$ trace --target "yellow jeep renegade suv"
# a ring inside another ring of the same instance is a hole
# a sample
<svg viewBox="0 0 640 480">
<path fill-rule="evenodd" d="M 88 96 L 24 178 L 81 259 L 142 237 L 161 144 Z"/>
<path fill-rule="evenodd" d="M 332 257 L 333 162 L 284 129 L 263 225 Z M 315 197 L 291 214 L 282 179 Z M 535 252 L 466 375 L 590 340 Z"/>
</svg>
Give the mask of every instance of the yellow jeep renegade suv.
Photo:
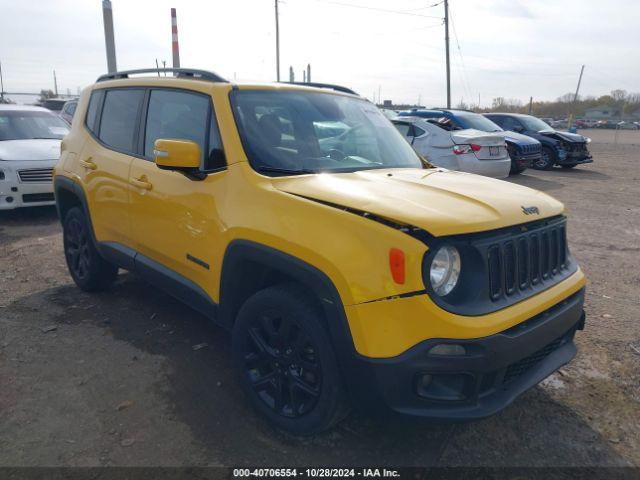
<svg viewBox="0 0 640 480">
<path fill-rule="evenodd" d="M 350 405 L 428 418 L 471 419 L 494 414 L 574 357 L 574 333 L 583 327 L 584 276 L 567 248 L 564 206 L 546 194 L 498 180 L 435 168 L 419 157 L 382 113 L 371 103 L 343 87 L 324 85 L 235 85 L 209 72 L 180 69 L 171 77 L 155 77 L 156 71 L 131 71 L 102 76 L 82 93 L 69 135 L 64 139 L 54 178 L 57 204 L 63 225 L 65 255 L 72 278 L 83 291 L 101 290 L 115 280 L 119 268 L 131 270 L 233 332 L 233 354 L 239 379 L 252 405 L 278 427 L 302 435 L 326 429 L 345 415 Z"/>
</svg>

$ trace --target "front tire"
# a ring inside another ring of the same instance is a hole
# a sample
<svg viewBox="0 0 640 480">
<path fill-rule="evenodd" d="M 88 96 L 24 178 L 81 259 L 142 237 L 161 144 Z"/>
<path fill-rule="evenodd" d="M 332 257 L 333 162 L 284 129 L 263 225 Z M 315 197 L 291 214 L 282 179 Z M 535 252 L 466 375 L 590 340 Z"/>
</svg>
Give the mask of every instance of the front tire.
<svg viewBox="0 0 640 480">
<path fill-rule="evenodd" d="M 528 168 L 526 167 L 521 167 L 517 165 L 514 161 L 512 161 L 510 171 L 510 175 L 517 175 L 522 173 Z"/>
<path fill-rule="evenodd" d="M 552 148 L 547 146 L 542 146 L 542 152 L 541 157 L 533 163 L 532 168 L 539 170 L 549 170 L 553 167 L 556 162 L 556 153 Z"/>
<path fill-rule="evenodd" d="M 78 207 L 73 207 L 66 214 L 63 224 L 63 238 L 65 257 L 70 274 L 77 286 L 84 291 L 90 292 L 103 290 L 107 288 L 115 281 L 118 271 L 118 267 L 108 262 L 102 258 L 96 248 L 92 238 L 89 224 L 82 209 Z"/>
<path fill-rule="evenodd" d="M 303 289 L 293 284 L 283 284 L 261 290 L 248 299 L 239 311 L 234 327 L 232 343 L 234 361 L 241 385 L 253 407 L 270 421 L 275 427 L 296 435 L 310 435 L 330 428 L 348 413 L 348 405 L 337 364 L 328 333 L 324 327 L 321 312 Z"/>
</svg>

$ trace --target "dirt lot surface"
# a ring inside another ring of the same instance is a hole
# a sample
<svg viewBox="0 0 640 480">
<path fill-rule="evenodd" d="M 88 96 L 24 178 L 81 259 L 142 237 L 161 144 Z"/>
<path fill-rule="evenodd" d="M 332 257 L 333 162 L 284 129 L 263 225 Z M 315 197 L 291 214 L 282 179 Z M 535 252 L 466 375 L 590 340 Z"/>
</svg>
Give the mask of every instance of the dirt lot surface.
<svg viewBox="0 0 640 480">
<path fill-rule="evenodd" d="M 572 363 L 517 400 L 510 408 L 488 419 L 474 423 L 436 426 L 418 422 L 385 423 L 354 414 L 332 431 L 312 438 L 298 439 L 274 431 L 252 412 L 233 378 L 228 334 L 185 306 L 129 274 L 122 273 L 115 287 L 105 294 L 84 294 L 73 285 L 64 264 L 60 226 L 53 208 L 0 213 L 0 466 L 196 465 L 406 465 L 541 466 L 640 465 L 640 185 L 640 132 L 620 132 L 616 145 L 613 131 L 589 131 L 595 163 L 571 170 L 529 171 L 511 181 L 546 191 L 566 203 L 570 215 L 569 234 L 572 251 L 588 275 L 587 329 L 576 336 L 580 354 Z"/>
</svg>

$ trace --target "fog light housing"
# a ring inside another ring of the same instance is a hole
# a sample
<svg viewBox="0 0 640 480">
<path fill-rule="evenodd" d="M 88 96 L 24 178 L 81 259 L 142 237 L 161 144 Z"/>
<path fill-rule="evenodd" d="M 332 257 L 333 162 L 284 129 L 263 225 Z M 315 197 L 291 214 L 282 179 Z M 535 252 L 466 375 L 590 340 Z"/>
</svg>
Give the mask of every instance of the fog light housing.
<svg viewBox="0 0 640 480">
<path fill-rule="evenodd" d="M 466 350 L 464 346 L 457 344 L 437 344 L 428 351 L 428 355 L 445 356 L 462 356 L 466 355 Z"/>
<path fill-rule="evenodd" d="M 474 378 L 468 374 L 428 374 L 424 373 L 417 375 L 415 386 L 416 393 L 421 397 L 431 400 L 442 401 L 458 401 L 465 400 L 468 396 L 467 392 L 473 391 L 471 387 Z"/>
</svg>

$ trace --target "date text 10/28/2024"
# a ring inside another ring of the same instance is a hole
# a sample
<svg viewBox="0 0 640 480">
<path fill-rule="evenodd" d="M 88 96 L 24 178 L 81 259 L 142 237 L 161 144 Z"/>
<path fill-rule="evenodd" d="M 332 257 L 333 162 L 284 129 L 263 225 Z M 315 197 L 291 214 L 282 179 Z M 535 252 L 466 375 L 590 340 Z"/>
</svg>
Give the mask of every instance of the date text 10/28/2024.
<svg viewBox="0 0 640 480">
<path fill-rule="evenodd" d="M 359 477 L 366 478 L 389 478 L 400 477 L 399 471 L 385 468 L 362 468 L 358 469 L 350 468 L 306 468 L 302 469 L 292 468 L 244 468 L 240 469 L 233 469 L 233 478 L 264 477 L 264 478 L 283 477 L 334 478 L 346 478 L 350 477 L 355 478 Z"/>
</svg>

